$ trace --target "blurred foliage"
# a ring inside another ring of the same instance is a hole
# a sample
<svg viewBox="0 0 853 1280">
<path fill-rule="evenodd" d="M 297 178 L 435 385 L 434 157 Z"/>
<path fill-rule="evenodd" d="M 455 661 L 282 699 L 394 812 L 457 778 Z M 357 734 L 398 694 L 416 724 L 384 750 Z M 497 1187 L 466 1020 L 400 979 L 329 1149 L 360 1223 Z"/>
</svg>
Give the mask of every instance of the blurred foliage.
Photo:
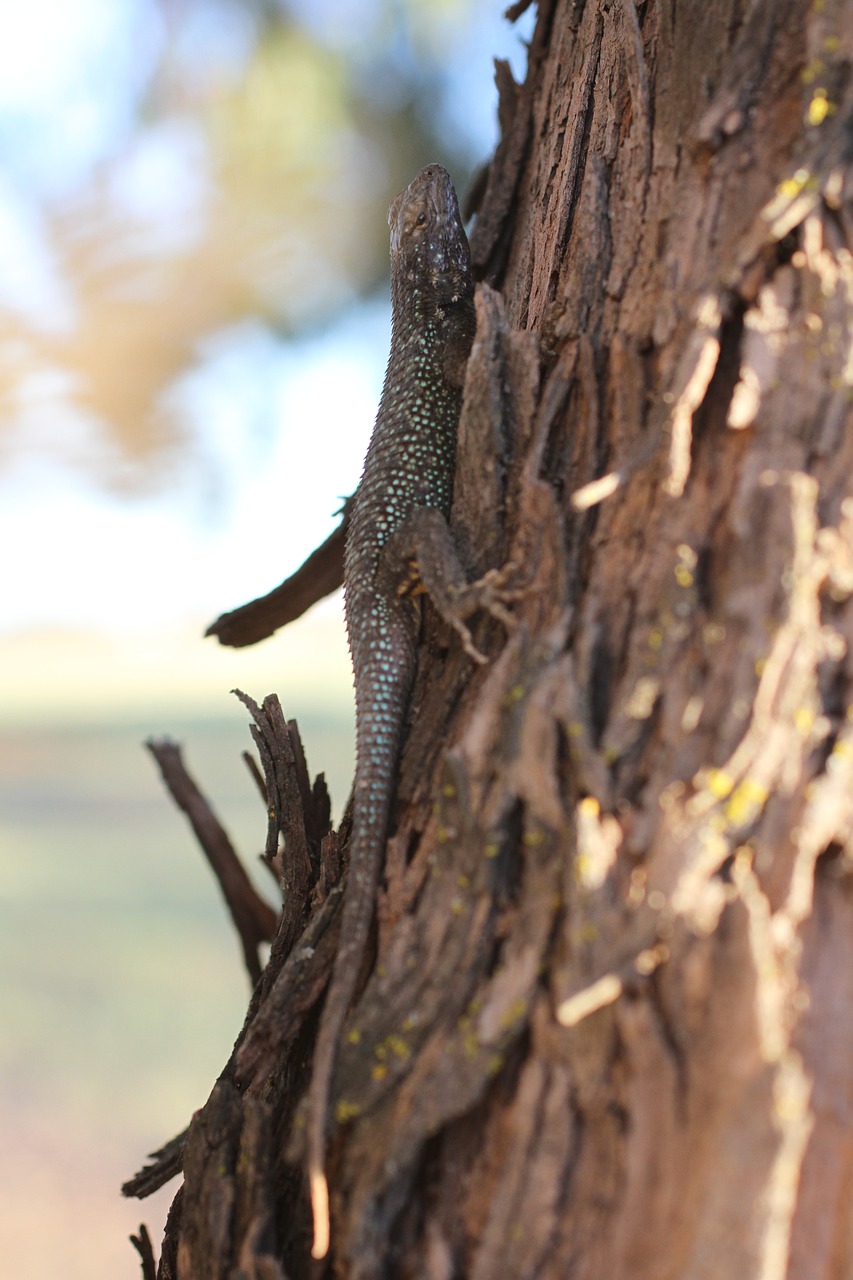
<svg viewBox="0 0 853 1280">
<path fill-rule="evenodd" d="M 282 338 L 328 319 L 336 310 L 379 285 L 388 270 L 385 213 L 390 200 L 424 162 L 440 158 L 463 182 L 475 157 L 461 132 L 441 126 L 441 104 L 447 92 L 445 64 L 476 8 L 476 0 L 313 0 L 137 0 L 135 38 L 150 55 L 150 69 L 128 85 L 128 127 L 111 148 L 60 193 L 25 192 L 25 203 L 55 286 L 45 303 L 0 296 L 0 460 L 24 440 L 43 439 L 46 447 L 116 485 L 155 481 L 194 436 L 175 386 L 200 359 L 209 336 L 258 321 Z"/>
</svg>

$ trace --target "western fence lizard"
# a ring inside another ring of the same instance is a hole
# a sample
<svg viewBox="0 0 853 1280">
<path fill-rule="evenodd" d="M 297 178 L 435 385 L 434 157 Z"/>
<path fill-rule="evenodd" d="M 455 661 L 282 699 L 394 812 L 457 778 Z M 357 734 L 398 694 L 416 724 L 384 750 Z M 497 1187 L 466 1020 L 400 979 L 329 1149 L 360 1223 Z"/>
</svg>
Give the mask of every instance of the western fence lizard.
<svg viewBox="0 0 853 1280">
<path fill-rule="evenodd" d="M 419 588 L 427 592 L 442 615 L 461 633 L 467 651 L 480 662 L 464 620 L 482 606 L 508 623 L 495 571 L 467 586 L 456 559 L 447 523 L 452 494 L 457 432 L 465 367 L 473 340 L 475 319 L 469 249 L 451 179 L 445 169 L 434 163 L 423 169 L 390 207 L 392 327 L 391 348 L 379 410 L 349 521 L 344 564 L 346 619 L 354 670 L 356 705 L 356 771 L 352 836 L 340 938 L 318 1034 L 309 1099 L 309 1170 L 314 1227 L 314 1257 L 324 1257 L 329 1245 L 328 1189 L 324 1172 L 325 1133 L 332 1074 L 342 1028 L 356 985 L 372 923 L 376 888 L 389 826 L 395 775 L 415 670 L 418 621 L 411 593 L 415 566 Z"/>
</svg>

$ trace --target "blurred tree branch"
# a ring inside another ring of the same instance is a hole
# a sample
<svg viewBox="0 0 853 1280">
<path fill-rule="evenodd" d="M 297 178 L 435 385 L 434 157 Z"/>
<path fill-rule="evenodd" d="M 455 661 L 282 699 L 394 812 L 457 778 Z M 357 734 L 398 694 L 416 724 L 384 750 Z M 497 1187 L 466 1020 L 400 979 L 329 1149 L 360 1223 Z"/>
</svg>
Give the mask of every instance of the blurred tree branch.
<svg viewBox="0 0 853 1280">
<path fill-rule="evenodd" d="M 210 337 L 255 318 L 281 341 L 325 321 L 384 280 L 387 258 L 384 213 L 391 196 L 420 164 L 438 153 L 461 169 L 469 162 L 463 148 L 438 137 L 432 126 L 447 15 L 412 3 L 391 20 L 381 0 L 364 13 L 374 35 L 355 60 L 284 5 L 250 2 L 236 9 L 212 0 L 179 6 L 148 0 L 147 23 L 162 30 L 159 55 L 144 91 L 136 97 L 134 125 L 120 145 L 67 197 L 34 207 L 31 240 L 63 306 L 5 296 L 0 307 L 0 330 L 7 358 L 0 359 L 0 459 L 32 436 L 31 419 L 48 408 L 67 422 L 54 447 L 94 471 L 101 482 L 146 487 L 197 448 L 187 405 L 174 391 L 186 371 L 199 367 L 200 348 Z M 230 41 L 242 57 L 188 61 L 187 39 L 193 23 L 210 33 L 237 22 L 244 38 Z M 418 59 L 399 55 L 409 40 L 423 33 Z M 87 432 L 97 435 L 98 447 L 80 445 Z M 392 97 L 375 92 L 377 85 L 393 86 Z M 461 4 L 453 21 L 463 23 L 467 7 Z"/>
</svg>

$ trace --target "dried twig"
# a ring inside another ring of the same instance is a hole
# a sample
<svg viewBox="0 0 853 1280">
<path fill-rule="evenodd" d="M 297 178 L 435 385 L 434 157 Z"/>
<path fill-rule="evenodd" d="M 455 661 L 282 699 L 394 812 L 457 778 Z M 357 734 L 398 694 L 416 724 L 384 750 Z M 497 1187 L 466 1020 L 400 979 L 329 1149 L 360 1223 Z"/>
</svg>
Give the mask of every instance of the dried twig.
<svg viewBox="0 0 853 1280">
<path fill-rule="evenodd" d="M 152 1243 L 146 1225 L 141 1223 L 139 1230 L 139 1236 L 131 1235 L 129 1239 L 140 1255 L 143 1280 L 156 1280 L 156 1261 L 154 1255 Z"/>
<path fill-rule="evenodd" d="M 341 586 L 343 579 L 343 558 L 348 516 L 352 499 L 348 498 L 341 509 L 343 517 L 339 525 L 320 547 L 311 554 L 295 573 L 268 594 L 220 616 L 208 628 L 204 635 L 215 637 L 221 644 L 233 647 L 246 647 L 267 638 L 282 627 L 300 616 L 315 603 Z"/>
<path fill-rule="evenodd" d="M 255 890 L 235 851 L 230 839 L 205 798 L 184 766 L 179 745 L 170 739 L 148 739 L 146 745 L 158 764 L 165 783 L 176 803 L 186 814 L 217 879 L 240 938 L 244 958 L 252 983 L 257 983 L 262 968 L 258 952 L 259 943 L 271 941 L 275 931 L 277 915 Z"/>
</svg>

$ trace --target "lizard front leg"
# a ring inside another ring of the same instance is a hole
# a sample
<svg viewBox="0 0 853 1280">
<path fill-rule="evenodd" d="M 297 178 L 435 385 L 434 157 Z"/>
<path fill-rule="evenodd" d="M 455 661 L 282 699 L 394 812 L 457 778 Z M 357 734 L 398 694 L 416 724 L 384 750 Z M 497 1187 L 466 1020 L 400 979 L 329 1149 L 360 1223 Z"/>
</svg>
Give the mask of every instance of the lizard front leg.
<svg viewBox="0 0 853 1280">
<path fill-rule="evenodd" d="M 508 580 L 517 569 L 511 562 L 499 569 L 490 569 L 478 579 L 469 582 L 462 566 L 451 530 L 443 513 L 435 507 L 418 507 L 410 514 L 385 545 L 378 569 L 377 579 L 388 593 L 400 595 L 426 593 L 441 617 L 459 633 L 466 652 L 477 663 L 485 663 L 487 659 L 474 643 L 468 622 L 477 612 L 485 611 L 502 623 L 508 633 L 514 630 L 517 623 L 507 606 L 525 593 L 508 586 Z"/>
</svg>

